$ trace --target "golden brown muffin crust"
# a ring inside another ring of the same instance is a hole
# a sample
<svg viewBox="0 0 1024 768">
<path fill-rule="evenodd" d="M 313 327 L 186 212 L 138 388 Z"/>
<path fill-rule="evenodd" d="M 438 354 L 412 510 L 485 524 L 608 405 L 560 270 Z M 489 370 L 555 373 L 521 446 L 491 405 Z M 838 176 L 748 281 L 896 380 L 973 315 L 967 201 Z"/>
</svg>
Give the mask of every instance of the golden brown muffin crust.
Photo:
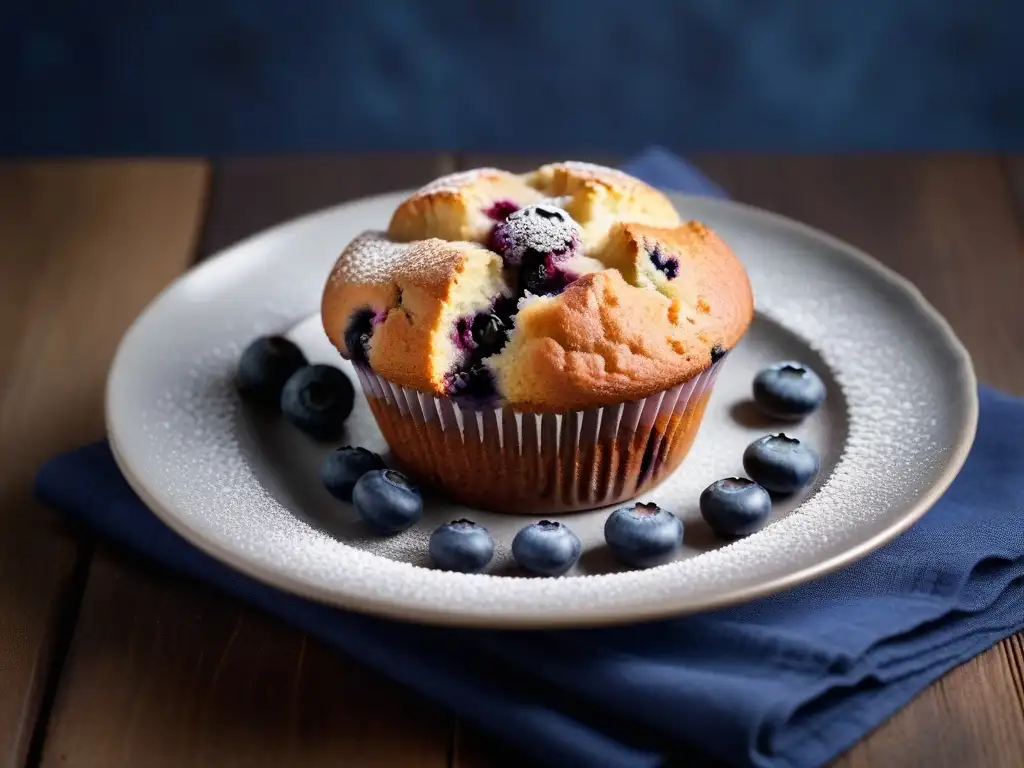
<svg viewBox="0 0 1024 768">
<path fill-rule="evenodd" d="M 394 241 L 405 242 L 430 238 L 439 238 L 444 240 L 485 242 L 496 220 L 488 212 L 498 203 L 508 202 L 520 207 L 539 202 L 543 197 L 542 193 L 526 184 L 519 176 L 493 168 L 483 168 L 457 173 L 442 177 L 422 187 L 399 206 L 392 216 L 387 233 Z"/>
<path fill-rule="evenodd" d="M 368 360 L 371 368 L 397 384 L 427 391 L 442 391 L 450 356 L 448 335 L 437 332 L 446 320 L 446 310 L 460 297 L 464 276 L 488 275 L 497 285 L 485 292 L 503 289 L 500 256 L 473 243 L 429 239 L 408 244 L 391 242 L 379 232 L 371 232 L 358 237 L 342 254 L 328 279 L 322 298 L 321 314 L 326 335 L 343 356 L 353 357 L 344 334 L 356 313 L 367 312 L 374 316 L 372 336 L 369 343 Z M 490 295 L 472 305 L 487 306 Z"/>
<path fill-rule="evenodd" d="M 645 397 L 678 384 L 711 366 L 713 347 L 731 348 L 745 331 L 746 322 L 714 329 L 708 320 L 716 316 L 709 312 L 694 323 L 681 313 L 678 300 L 628 284 L 617 270 L 610 269 L 580 278 L 558 296 L 530 299 L 517 315 L 516 330 L 505 349 L 489 361 L 497 372 L 498 387 L 508 400 L 529 411 L 558 411 L 594 407 Z M 719 303 L 738 321 L 744 311 L 742 300 Z"/>
<path fill-rule="evenodd" d="M 485 243 L 496 219 L 488 214 L 497 204 L 508 203 L 521 207 L 547 201 L 565 209 L 584 229 L 584 244 L 589 248 L 600 248 L 610 227 L 619 220 L 669 227 L 678 225 L 679 217 L 669 200 L 659 191 L 621 171 L 581 162 L 563 162 L 545 165 L 529 173 L 518 175 L 492 168 L 483 168 L 460 172 L 439 178 L 419 189 L 396 209 L 389 224 L 388 235 L 391 239 L 404 242 L 435 237 L 447 240 L 468 240 Z"/>
<path fill-rule="evenodd" d="M 679 224 L 679 216 L 669 200 L 659 191 L 623 172 L 588 163 L 571 161 L 546 165 L 525 176 L 528 183 L 556 199 L 565 198 L 563 207 L 584 228 L 584 244 L 593 250 L 602 247 L 609 230 L 615 223 L 622 221 L 645 224 L 660 227 L 672 227 Z"/>
<path fill-rule="evenodd" d="M 498 295 L 517 296 L 515 275 L 503 267 L 502 256 L 486 248 L 503 206 L 556 205 L 571 215 L 583 230 L 582 248 L 561 265 L 580 276 L 558 295 L 521 297 L 514 327 L 503 350 L 484 360 L 505 403 L 524 410 L 549 412 L 590 407 L 644 397 L 685 381 L 712 364 L 713 351 L 731 350 L 744 334 L 754 314 L 750 282 L 739 260 L 717 235 L 700 222 L 682 222 L 664 194 L 619 171 L 581 163 L 555 163 L 521 176 L 489 168 L 441 178 L 416 192 L 396 209 L 387 232 L 369 232 L 345 247 L 325 287 L 321 306 L 326 335 L 345 357 L 353 356 L 344 335 L 356 313 L 373 317 L 367 362 L 377 374 L 398 384 L 438 395 L 448 394 L 452 371 L 466 355 L 454 329 L 457 321 L 488 310 Z"/>
</svg>

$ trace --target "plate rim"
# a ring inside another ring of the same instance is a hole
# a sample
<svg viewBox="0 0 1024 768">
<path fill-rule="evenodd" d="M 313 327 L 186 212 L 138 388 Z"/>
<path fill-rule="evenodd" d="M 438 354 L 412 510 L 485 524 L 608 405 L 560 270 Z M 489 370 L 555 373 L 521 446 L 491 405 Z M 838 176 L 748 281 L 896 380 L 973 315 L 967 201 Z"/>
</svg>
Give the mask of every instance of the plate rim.
<svg viewBox="0 0 1024 768">
<path fill-rule="evenodd" d="M 384 598 L 351 598 L 310 584 L 285 571 L 269 569 L 243 557 L 192 526 L 160 502 L 146 487 L 131 458 L 120 446 L 114 423 L 113 388 L 122 355 L 133 332 L 181 282 L 202 270 L 211 269 L 250 243 L 355 205 L 367 205 L 408 194 L 413 190 L 400 190 L 358 198 L 322 208 L 268 227 L 242 238 L 177 276 L 142 309 L 121 337 L 107 374 L 104 397 L 104 414 L 107 437 L 114 460 L 130 488 L 163 523 L 203 553 L 262 584 L 324 605 L 403 622 L 467 628 L 543 629 L 610 626 L 665 619 L 745 603 L 817 579 L 862 559 L 911 527 L 931 509 L 959 473 L 973 444 L 978 424 L 978 382 L 970 354 L 949 323 L 910 280 L 857 247 L 822 230 L 786 216 L 742 202 L 681 193 L 665 189 L 672 202 L 683 207 L 689 200 L 740 210 L 745 214 L 826 242 L 899 291 L 930 322 L 956 360 L 957 367 L 949 372 L 960 388 L 965 408 L 956 427 L 956 443 L 947 455 L 944 468 L 931 485 L 922 490 L 906 512 L 869 537 L 822 560 L 757 583 L 675 601 L 647 602 L 625 613 L 620 606 L 591 607 L 586 613 L 524 615 L 499 611 L 472 613 L 449 612 L 432 605 L 416 605 Z"/>
</svg>

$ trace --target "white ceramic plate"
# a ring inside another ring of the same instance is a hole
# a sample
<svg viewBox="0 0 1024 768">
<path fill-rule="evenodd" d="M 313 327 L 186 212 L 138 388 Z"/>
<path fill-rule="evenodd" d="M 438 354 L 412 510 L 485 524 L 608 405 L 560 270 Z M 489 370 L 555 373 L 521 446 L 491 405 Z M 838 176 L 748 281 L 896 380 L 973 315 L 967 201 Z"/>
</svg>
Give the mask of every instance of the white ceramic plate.
<svg viewBox="0 0 1024 768">
<path fill-rule="evenodd" d="M 151 304 L 122 339 L 106 391 L 109 435 L 120 466 L 137 493 L 167 524 L 200 548 L 259 580 L 296 593 L 348 608 L 409 620 L 456 625 L 542 627 L 607 624 L 660 617 L 747 600 L 818 576 L 864 555 L 909 526 L 938 498 L 962 465 L 973 437 L 977 415 L 976 384 L 968 354 L 942 319 L 912 286 L 852 247 L 798 223 L 735 203 L 679 196 L 672 198 L 683 215 L 706 221 L 731 244 L 752 275 L 758 316 L 743 342 L 725 364 L 693 451 L 673 477 L 644 498 L 663 504 L 685 519 L 685 546 L 677 561 L 646 571 L 621 570 L 602 544 L 605 509 L 561 517 L 582 538 L 585 552 L 574 572 L 560 579 L 526 577 L 516 570 L 508 552 L 513 534 L 529 519 L 488 514 L 429 498 L 423 522 L 396 537 L 378 538 L 366 532 L 350 507 L 335 501 L 319 486 L 318 469 L 325 450 L 279 421 L 257 417 L 244 407 L 233 390 L 232 375 L 242 348 L 259 333 L 288 332 L 313 359 L 347 367 L 325 340 L 317 315 L 322 284 L 343 244 L 364 228 L 383 227 L 404 193 L 367 199 L 302 218 L 246 240 L 183 276 Z M 741 451 L 753 438 L 785 428 L 759 419 L 746 402 L 754 372 L 766 363 L 796 358 L 816 367 L 830 388 L 825 406 L 805 423 L 784 430 L 812 443 L 822 454 L 822 473 L 807 494 L 774 510 L 771 524 L 755 535 L 730 543 L 717 540 L 699 517 L 699 491 L 719 477 L 742 474 Z M 465 516 L 487 525 L 496 539 L 496 558 L 488 575 L 463 575 L 431 569 L 426 554 L 428 535 L 440 523 Z M 387 450 L 360 395 L 344 442 Z"/>
</svg>

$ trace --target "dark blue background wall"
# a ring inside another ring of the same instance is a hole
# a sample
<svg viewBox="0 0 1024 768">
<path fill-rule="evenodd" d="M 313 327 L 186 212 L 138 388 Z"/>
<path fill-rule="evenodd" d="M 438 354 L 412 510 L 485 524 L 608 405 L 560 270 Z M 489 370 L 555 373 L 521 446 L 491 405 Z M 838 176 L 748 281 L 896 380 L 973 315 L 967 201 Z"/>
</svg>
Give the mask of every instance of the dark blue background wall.
<svg viewBox="0 0 1024 768">
<path fill-rule="evenodd" d="M 1024 144 L 1024 3 L 1020 0 L 581 0 L 577 2 L 396 0 L 272 3 L 253 0 L 74 2 L 70 0 L 25 0 L 4 14 L 0 48 L 0 82 L 4 90 L 0 153 L 196 153 L 383 148 L 629 150 L 652 141 L 682 149 L 806 149 L 1008 147 Z"/>
</svg>

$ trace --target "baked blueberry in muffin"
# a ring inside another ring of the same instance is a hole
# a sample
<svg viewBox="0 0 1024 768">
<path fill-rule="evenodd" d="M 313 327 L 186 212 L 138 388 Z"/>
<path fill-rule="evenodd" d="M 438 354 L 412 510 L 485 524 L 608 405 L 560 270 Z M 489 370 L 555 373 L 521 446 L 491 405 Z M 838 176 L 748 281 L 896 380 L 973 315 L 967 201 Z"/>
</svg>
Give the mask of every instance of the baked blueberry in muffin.
<svg viewBox="0 0 1024 768">
<path fill-rule="evenodd" d="M 325 332 L 341 354 L 356 363 L 368 401 L 397 459 L 418 477 L 433 477 L 459 498 L 530 511 L 542 497 L 552 502 L 544 511 L 608 503 L 655 484 L 678 465 L 692 441 L 721 358 L 740 341 L 752 318 L 753 304 L 747 273 L 727 245 L 703 223 L 682 221 L 667 196 L 623 172 L 582 163 L 549 164 L 522 175 L 486 168 L 448 176 L 425 186 L 398 205 L 386 231 L 367 231 L 345 247 L 323 290 L 322 315 Z M 615 429 L 603 422 L 615 408 Z M 638 403 L 645 403 L 642 415 L 633 418 Z"/>
<path fill-rule="evenodd" d="M 551 205 L 537 204 L 522 208 L 510 214 L 496 226 L 490 239 L 490 247 L 502 256 L 506 265 L 512 267 L 520 266 L 528 256 L 549 260 L 552 264 L 564 261 L 574 255 L 580 244 L 581 231 L 578 225 L 564 210 Z"/>
</svg>

